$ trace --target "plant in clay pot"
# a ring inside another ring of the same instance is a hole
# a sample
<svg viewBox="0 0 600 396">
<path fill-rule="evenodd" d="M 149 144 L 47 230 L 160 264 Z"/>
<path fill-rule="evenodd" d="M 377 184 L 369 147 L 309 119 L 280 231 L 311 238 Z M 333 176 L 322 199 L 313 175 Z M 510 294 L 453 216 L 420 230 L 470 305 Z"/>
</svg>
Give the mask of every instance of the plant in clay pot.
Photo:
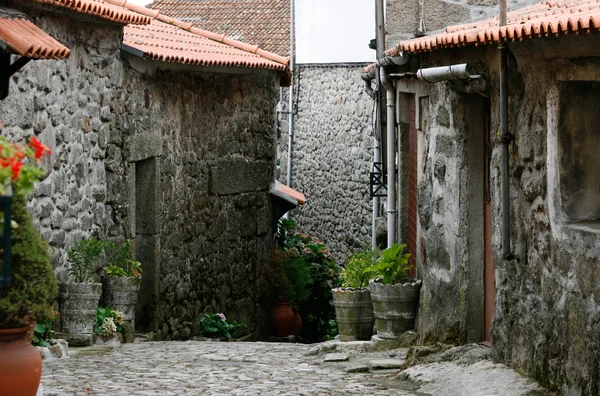
<svg viewBox="0 0 600 396">
<path fill-rule="evenodd" d="M 74 281 L 61 283 L 60 287 L 59 304 L 61 323 L 61 338 L 65 338 L 71 346 L 87 346 L 93 344 L 93 327 L 97 309 L 102 290 L 102 284 L 93 282 L 93 278 L 98 267 L 98 262 L 103 250 L 105 243 L 93 236 L 79 241 L 68 251 L 69 273 Z"/>
<path fill-rule="evenodd" d="M 107 243 L 104 249 L 107 261 L 102 278 L 102 298 L 103 304 L 123 313 L 124 317 L 124 342 L 133 342 L 135 330 L 135 307 L 142 277 L 142 272 L 141 263 L 133 259 L 133 245 L 128 241 L 122 244 L 111 242 Z"/>
<path fill-rule="evenodd" d="M 369 280 L 369 272 L 366 270 L 373 266 L 378 253 L 375 249 L 365 248 L 352 254 L 347 258 L 345 267 L 341 270 L 342 287 L 332 289 L 333 296 L 340 341 L 368 340 L 372 338 L 374 320 L 373 310 L 370 293 L 367 288 Z"/>
<path fill-rule="evenodd" d="M 400 337 L 405 331 L 414 329 L 416 314 L 419 300 L 421 281 L 408 278 L 408 273 L 412 268 L 408 261 L 410 254 L 404 253 L 406 246 L 396 244 L 382 251 L 374 265 L 364 270 L 371 278 L 369 285 L 374 314 L 376 320 L 378 337 L 382 338 L 391 339 Z"/>
<path fill-rule="evenodd" d="M 309 268 L 306 263 L 300 260 L 296 260 L 292 253 L 278 247 L 272 253 L 264 273 L 264 294 L 270 306 L 271 319 L 273 331 L 276 337 L 285 337 L 289 335 L 299 335 L 302 324 L 298 311 L 295 307 L 310 296 L 308 286 L 312 281 L 310 277 Z"/>
<path fill-rule="evenodd" d="M 11 395 L 35 395 L 41 378 L 42 364 L 40 353 L 31 344 L 33 329 L 37 320 L 50 317 L 53 313 L 52 303 L 56 297 L 58 289 L 47 246 L 33 225 L 26 206 L 26 196 L 33 192 L 34 184 L 45 172 L 41 164 L 41 158 L 51 151 L 33 137 L 28 145 L 9 143 L 5 136 L 0 136 L 0 195 L 6 195 L 12 188 L 11 253 L 11 280 L 10 284 L 0 286 L 0 390 L 9 390 Z M 3 271 L 8 268 L 4 249 L 0 249 L 0 265 Z M 2 239 L 8 238 L 6 231 L 2 231 Z M 4 230 L 4 217 L 1 221 Z"/>
</svg>

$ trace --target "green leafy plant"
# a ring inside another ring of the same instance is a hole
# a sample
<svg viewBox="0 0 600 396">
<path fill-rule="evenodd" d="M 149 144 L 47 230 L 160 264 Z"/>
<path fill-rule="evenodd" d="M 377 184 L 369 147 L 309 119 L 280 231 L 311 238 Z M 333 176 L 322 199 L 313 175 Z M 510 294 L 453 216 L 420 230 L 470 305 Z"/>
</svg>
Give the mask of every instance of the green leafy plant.
<svg viewBox="0 0 600 396">
<path fill-rule="evenodd" d="M 76 243 L 69 251 L 67 261 L 69 265 L 69 274 L 73 276 L 75 283 L 88 283 L 96 270 L 97 262 L 106 244 L 92 236 Z"/>
<path fill-rule="evenodd" d="M 98 307 L 97 309 L 96 318 L 93 331 L 98 336 L 109 337 L 117 333 L 124 334 L 124 316 L 122 312 L 113 310 L 107 307 Z"/>
<path fill-rule="evenodd" d="M 309 296 L 299 301 L 299 309 L 303 323 L 301 336 L 305 342 L 318 342 L 327 338 L 331 333 L 335 332 L 334 323 L 335 316 L 331 289 L 339 285 L 339 274 L 341 268 L 337 265 L 323 242 L 303 233 L 297 232 L 297 226 L 294 220 L 280 219 L 278 226 L 277 242 L 280 248 L 297 268 L 307 267 L 310 280 L 304 287 Z"/>
<path fill-rule="evenodd" d="M 106 243 L 104 248 L 106 255 L 108 265 L 104 269 L 104 275 L 112 277 L 135 277 L 140 278 L 142 275 L 141 263 L 133 259 L 133 246 L 131 242 L 128 241 L 122 244 L 118 244 L 113 242 Z"/>
<path fill-rule="evenodd" d="M 306 300 L 310 295 L 310 291 L 308 285 L 312 282 L 309 265 L 303 260 L 299 260 L 289 251 L 279 248 L 272 251 L 268 264 L 265 269 L 263 290 L 264 295 L 267 299 L 269 304 L 288 302 L 295 306 Z"/>
<path fill-rule="evenodd" d="M 375 264 L 369 268 L 365 268 L 365 274 L 368 274 L 370 280 L 371 279 L 379 278 L 385 284 L 393 284 L 401 281 L 407 278 L 408 273 L 412 268 L 408 261 L 410 254 L 406 253 L 406 254 L 403 253 L 406 248 L 407 244 L 398 245 L 396 242 L 394 245 L 382 251 Z"/>
<path fill-rule="evenodd" d="M 237 335 L 237 330 L 246 325 L 237 323 L 235 320 L 227 320 L 226 316 L 222 313 L 215 314 L 205 313 L 200 320 L 199 326 L 200 328 L 199 335 L 204 337 L 213 338 L 219 338 L 223 337 L 230 338 L 235 338 Z"/>
<path fill-rule="evenodd" d="M 27 211 L 25 195 L 16 190 L 12 199 L 13 219 L 19 226 L 12 231 L 12 271 L 13 279 L 10 287 L 0 287 L 0 329 L 18 328 L 28 326 L 38 319 L 52 317 L 54 312 L 52 304 L 58 293 L 58 287 L 50 261 L 48 247 L 34 227 Z M 0 249 L 0 262 L 2 259 L 2 253 Z"/>
<path fill-rule="evenodd" d="M 347 258 L 345 267 L 341 271 L 340 275 L 343 287 L 361 289 L 368 286 L 369 276 L 369 272 L 365 271 L 375 265 L 378 251 L 369 247 L 364 247 L 363 249 L 353 253 Z"/>
<path fill-rule="evenodd" d="M 53 330 L 53 325 L 57 317 L 52 318 L 44 319 L 39 319 L 34 327 L 34 331 L 32 339 L 32 345 L 36 346 L 48 347 L 52 345 L 47 341 L 53 338 L 55 332 Z"/>
</svg>

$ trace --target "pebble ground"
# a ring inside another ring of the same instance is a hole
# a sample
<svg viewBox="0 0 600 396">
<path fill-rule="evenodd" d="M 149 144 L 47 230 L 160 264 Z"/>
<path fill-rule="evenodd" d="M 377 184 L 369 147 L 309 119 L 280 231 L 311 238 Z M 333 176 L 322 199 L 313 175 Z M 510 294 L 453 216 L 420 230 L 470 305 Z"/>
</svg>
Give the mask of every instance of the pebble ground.
<svg viewBox="0 0 600 396">
<path fill-rule="evenodd" d="M 304 356 L 310 345 L 277 343 L 213 342 L 192 341 L 180 342 L 169 341 L 126 344 L 116 348 L 96 347 L 70 350 L 68 359 L 44 361 L 42 384 L 44 395 L 218 395 L 387 395 L 412 396 L 416 394 L 391 387 L 390 380 L 397 374 L 392 370 L 374 373 L 347 373 L 341 366 L 323 363 L 322 357 Z"/>
</svg>

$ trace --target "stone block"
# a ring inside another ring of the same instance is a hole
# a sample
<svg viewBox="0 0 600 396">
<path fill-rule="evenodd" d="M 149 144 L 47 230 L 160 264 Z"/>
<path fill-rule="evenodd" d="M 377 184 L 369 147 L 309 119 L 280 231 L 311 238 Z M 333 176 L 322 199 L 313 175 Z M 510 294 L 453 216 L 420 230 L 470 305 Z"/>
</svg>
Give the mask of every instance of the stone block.
<svg viewBox="0 0 600 396">
<path fill-rule="evenodd" d="M 76 334 L 56 332 L 54 336 L 67 341 L 69 347 L 84 347 L 89 346 L 95 343 L 95 334 Z"/>
<path fill-rule="evenodd" d="M 252 161 L 241 159 L 226 159 L 220 161 L 215 165 L 211 167 L 210 174 L 210 192 L 219 195 L 223 195 L 234 194 L 253 191 L 267 190 L 273 179 L 273 165 L 265 161 Z"/>
<path fill-rule="evenodd" d="M 142 133 L 130 136 L 126 141 L 126 149 L 128 153 L 128 160 L 131 162 L 141 161 L 149 158 L 162 156 L 163 152 L 162 141 L 159 130 L 154 131 L 150 129 L 149 133 Z"/>
</svg>

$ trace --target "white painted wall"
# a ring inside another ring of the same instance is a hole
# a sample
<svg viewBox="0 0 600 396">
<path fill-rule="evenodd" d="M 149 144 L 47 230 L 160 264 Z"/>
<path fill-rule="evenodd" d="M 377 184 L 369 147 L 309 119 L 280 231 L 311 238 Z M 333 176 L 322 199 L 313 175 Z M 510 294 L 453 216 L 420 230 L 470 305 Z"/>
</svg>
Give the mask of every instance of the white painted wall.
<svg viewBox="0 0 600 396">
<path fill-rule="evenodd" d="M 329 63 L 375 61 L 375 51 L 368 47 L 369 41 L 375 37 L 375 0 L 296 0 L 296 45 L 297 63 Z"/>
</svg>

